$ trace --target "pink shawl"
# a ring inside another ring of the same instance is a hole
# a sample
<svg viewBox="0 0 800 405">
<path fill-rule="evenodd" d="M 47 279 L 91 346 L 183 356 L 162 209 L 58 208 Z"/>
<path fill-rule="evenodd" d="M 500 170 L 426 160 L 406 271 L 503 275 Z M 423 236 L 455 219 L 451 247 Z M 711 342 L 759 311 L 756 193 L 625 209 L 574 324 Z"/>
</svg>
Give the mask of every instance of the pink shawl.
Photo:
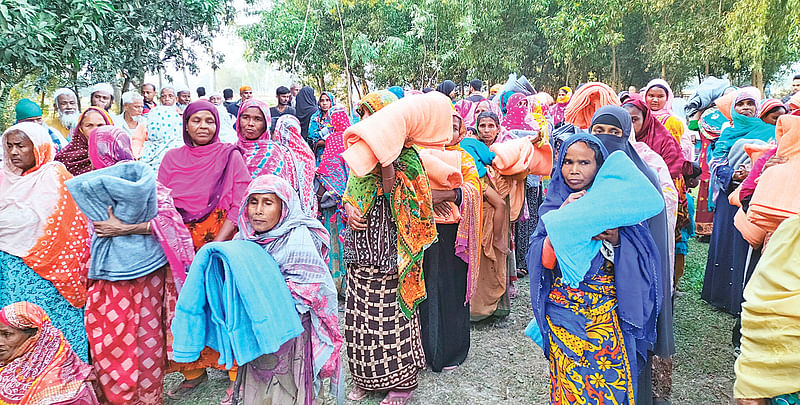
<svg viewBox="0 0 800 405">
<path fill-rule="evenodd" d="M 345 188 L 348 175 L 347 167 L 341 155 L 344 150 L 344 145 L 343 138 L 344 132 L 351 124 L 346 107 L 341 105 L 333 106 L 330 112 L 331 124 L 333 128 L 333 132 L 328 136 L 317 173 L 320 181 L 327 191 L 339 197 L 343 195 Z"/>
<path fill-rule="evenodd" d="M 166 153 L 159 169 L 158 181 L 171 190 L 174 202 L 185 223 L 200 222 L 206 219 L 210 213 L 217 209 L 224 211 L 231 221 L 236 221 L 239 207 L 251 179 L 243 158 L 236 146 L 219 141 L 219 120 L 217 107 L 205 100 L 197 100 L 188 106 L 183 115 L 183 134 L 185 146 L 170 150 Z M 187 123 L 191 116 L 200 111 L 209 111 L 214 117 L 217 123 L 215 137 L 208 145 L 194 146 L 187 130 Z"/>
<path fill-rule="evenodd" d="M 255 178 L 261 175 L 270 174 L 284 178 L 292 184 L 296 182 L 294 175 L 295 171 L 294 162 L 290 155 L 288 148 L 283 147 L 270 139 L 270 126 L 271 120 L 268 105 L 262 101 L 252 98 L 242 103 L 237 118 L 237 133 L 238 139 L 236 146 L 240 151 L 247 166 L 250 177 Z M 265 130 L 257 140 L 246 139 L 238 122 L 242 113 L 250 107 L 257 107 L 262 113 L 266 123 Z"/>
<path fill-rule="evenodd" d="M 483 100 L 479 103 L 475 103 L 471 101 L 466 99 L 462 99 L 455 103 L 455 107 L 456 111 L 462 119 L 465 126 L 470 127 L 474 127 L 476 114 L 475 113 L 477 106 L 481 103 L 489 100 Z"/>
<path fill-rule="evenodd" d="M 503 117 L 501 125 L 507 130 L 524 130 L 529 131 L 538 130 L 538 124 L 535 128 L 528 119 L 529 111 L 529 102 L 523 94 L 519 93 L 515 93 L 509 98 L 508 103 L 507 113 L 505 117 Z"/>
<path fill-rule="evenodd" d="M 308 144 L 302 137 L 300 122 L 294 115 L 286 114 L 278 119 L 275 130 L 271 137 L 272 141 L 280 145 L 287 150 L 293 162 L 294 172 L 293 176 L 295 180 L 292 184 L 299 195 L 303 212 L 315 218 L 318 212 L 318 203 L 314 189 L 313 179 L 317 170 L 315 156 Z"/>
</svg>

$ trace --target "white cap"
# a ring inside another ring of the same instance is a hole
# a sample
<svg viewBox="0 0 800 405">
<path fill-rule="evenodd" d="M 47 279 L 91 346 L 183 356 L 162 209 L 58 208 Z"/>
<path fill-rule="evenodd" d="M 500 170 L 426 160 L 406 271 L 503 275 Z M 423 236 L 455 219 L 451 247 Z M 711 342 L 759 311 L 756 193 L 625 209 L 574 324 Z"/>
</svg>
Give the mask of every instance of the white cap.
<svg viewBox="0 0 800 405">
<path fill-rule="evenodd" d="M 92 86 L 90 90 L 90 94 L 100 91 L 104 92 L 110 95 L 114 95 L 113 87 L 108 83 L 97 83 Z"/>
<path fill-rule="evenodd" d="M 77 99 L 77 97 L 72 89 L 63 87 L 65 88 L 60 88 L 55 91 L 53 96 L 54 100 L 57 100 L 59 96 L 64 95 L 69 95 L 76 99 Z"/>
</svg>

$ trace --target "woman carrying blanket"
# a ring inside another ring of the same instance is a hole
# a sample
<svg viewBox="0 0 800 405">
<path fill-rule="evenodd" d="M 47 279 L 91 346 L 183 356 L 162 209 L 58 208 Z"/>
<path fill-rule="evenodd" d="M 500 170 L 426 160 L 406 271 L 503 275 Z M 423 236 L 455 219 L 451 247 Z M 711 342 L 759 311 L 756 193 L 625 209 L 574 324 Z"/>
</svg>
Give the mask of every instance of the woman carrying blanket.
<svg viewBox="0 0 800 405">
<path fill-rule="evenodd" d="M 599 170 L 609 156 L 599 139 L 587 134 L 575 134 L 562 143 L 556 168 L 540 211 L 542 217 L 532 238 L 528 257 L 531 285 L 531 301 L 535 318 L 527 332 L 543 349 L 550 362 L 550 404 L 593 403 L 598 396 L 616 404 L 636 404 L 639 373 L 647 366 L 647 347 L 655 341 L 655 323 L 662 292 L 658 278 L 660 272 L 658 251 L 647 226 L 641 223 L 606 230 L 591 239 L 601 242 L 598 252 L 591 259 L 590 266 L 577 285 L 569 281 L 562 265 L 562 254 L 572 259 L 573 252 L 554 250 L 549 219 L 559 211 L 590 195 Z M 623 174 L 632 163 L 618 152 L 608 164 L 625 163 L 625 168 L 608 167 L 612 176 Z M 569 214 L 595 216 L 592 208 L 584 206 L 583 210 Z M 628 206 L 630 215 L 645 217 L 651 213 L 634 212 L 638 207 Z M 575 231 L 562 227 L 551 229 L 562 233 Z M 658 206 L 659 193 L 653 188 L 652 193 Z M 648 183 L 644 177 L 637 173 L 640 182 Z M 617 190 L 604 190 L 609 195 Z M 578 224 L 582 218 L 572 218 Z M 603 217 L 614 217 L 611 212 Z"/>
<path fill-rule="evenodd" d="M 92 260 L 89 273 L 90 284 L 86 312 L 86 324 L 93 362 L 102 390 L 97 392 L 106 404 L 163 403 L 163 380 L 166 373 L 168 355 L 171 351 L 167 343 L 167 333 L 174 311 L 178 288 L 182 285 L 194 255 L 191 237 L 175 207 L 169 191 L 155 180 L 155 174 L 147 164 L 134 161 L 129 138 L 123 130 L 113 126 L 102 126 L 89 133 L 89 156 L 96 170 L 69 180 L 67 184 L 73 196 L 93 223 Z"/>
<path fill-rule="evenodd" d="M 0 307 L 19 301 L 28 301 L 37 305 L 53 317 L 53 325 L 61 331 L 82 361 L 88 361 L 88 344 L 83 310 L 87 297 L 87 263 L 89 256 L 87 221 L 64 184 L 72 176 L 61 162 L 52 161 L 55 151 L 46 129 L 36 123 L 24 122 L 12 126 L 3 133 L 2 142 L 5 157 L 0 182 Z"/>
<path fill-rule="evenodd" d="M 444 153 L 454 157 L 459 166 L 447 165 L 450 173 L 460 174 L 461 181 L 457 188 L 435 187 L 434 172 L 423 157 L 431 183 L 438 240 L 426 250 L 423 265 L 425 276 L 427 299 L 421 303 L 419 309 L 423 344 L 426 360 L 435 372 L 453 369 L 462 363 L 467 356 L 470 345 L 470 319 L 469 301 L 476 285 L 480 264 L 480 242 L 482 198 L 480 179 L 473 158 L 458 145 L 467 132 L 459 113 L 453 113 L 452 141 L 446 147 Z"/>
<path fill-rule="evenodd" d="M 276 176 L 264 175 L 253 180 L 248 188 L 246 197 L 239 214 L 239 232 L 235 238 L 253 241 L 259 244 L 276 260 L 285 279 L 301 317 L 305 331 L 298 337 L 285 343 L 278 352 L 261 357 L 249 363 L 245 384 L 245 403 L 267 403 L 291 405 L 312 404 L 324 378 L 335 377 L 332 386 L 339 379 L 342 337 L 339 331 L 337 311 L 338 306 L 336 290 L 325 260 L 329 247 L 329 235 L 319 221 L 303 212 L 297 193 L 287 181 Z"/>
<path fill-rule="evenodd" d="M 184 146 L 170 150 L 166 153 L 159 169 L 157 180 L 171 190 L 175 206 L 191 234 L 195 250 L 199 250 L 206 242 L 230 240 L 235 233 L 238 210 L 244 197 L 246 188 L 251 179 L 240 151 L 233 145 L 220 142 L 218 109 L 208 101 L 198 100 L 188 105 L 183 115 L 183 132 Z M 170 363 L 170 371 L 182 371 L 186 379 L 167 395 L 171 397 L 179 397 L 191 391 L 208 379 L 204 367 L 217 367 L 218 354 L 207 347 L 195 363 Z M 235 379 L 235 372 L 229 372 L 232 383 Z M 232 396 L 232 387 L 227 393 Z"/>
</svg>

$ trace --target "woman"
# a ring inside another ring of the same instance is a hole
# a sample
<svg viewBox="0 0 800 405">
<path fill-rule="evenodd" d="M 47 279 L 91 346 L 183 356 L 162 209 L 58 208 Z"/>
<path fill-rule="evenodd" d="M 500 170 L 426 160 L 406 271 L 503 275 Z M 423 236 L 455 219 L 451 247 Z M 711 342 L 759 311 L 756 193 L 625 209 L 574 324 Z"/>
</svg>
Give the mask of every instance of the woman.
<svg viewBox="0 0 800 405">
<path fill-rule="evenodd" d="M 150 166 L 153 170 L 158 171 L 160 165 L 167 151 L 182 146 L 182 117 L 175 106 L 160 105 L 153 108 L 148 115 L 147 130 L 147 139 L 144 143 L 140 160 Z"/>
<path fill-rule="evenodd" d="M 336 291 L 325 260 L 329 246 L 329 235 L 320 222 L 304 213 L 297 195 L 292 186 L 284 179 L 271 175 L 256 177 L 250 184 L 239 214 L 239 232 L 235 239 L 250 240 L 262 246 L 277 262 L 303 321 L 304 331 L 302 335 L 284 344 L 276 353 L 261 357 L 249 363 L 245 384 L 245 403 L 311 404 L 322 383 L 322 379 L 333 377 L 332 386 L 336 386 L 339 377 L 342 337 L 339 331 L 337 311 L 338 307 Z"/>
<path fill-rule="evenodd" d="M 657 339 L 648 353 L 648 364 L 644 366 L 639 377 L 637 404 L 648 404 L 654 401 L 668 401 L 672 382 L 672 357 L 675 353 L 672 307 L 671 300 L 664 298 L 659 309 L 656 327 Z M 615 105 L 606 105 L 596 110 L 590 125 L 592 134 L 602 143 L 609 152 L 622 151 L 631 159 L 639 170 L 657 190 L 662 191 L 662 186 L 657 174 L 641 157 L 630 142 L 632 123 L 630 115 L 626 110 Z M 666 298 L 670 296 L 673 273 L 673 269 L 669 260 L 670 245 L 674 243 L 674 237 L 665 210 L 646 221 L 657 248 L 660 266 L 658 276 L 660 289 Z"/>
<path fill-rule="evenodd" d="M 777 99 L 772 98 L 763 100 L 759 108 L 760 111 L 759 118 L 767 124 L 776 125 L 778 117 L 782 115 L 787 114 L 787 110 L 781 101 Z"/>
<path fill-rule="evenodd" d="M 34 404 L 89 405 L 100 404 L 96 396 L 92 383 L 95 379 L 92 367 L 80 359 L 72 349 L 60 330 L 53 326 L 47 313 L 40 307 L 29 302 L 22 301 L 7 305 L 0 310 L 0 388 L 0 404 Z"/>
<path fill-rule="evenodd" d="M 88 362 L 88 343 L 83 310 L 87 297 L 86 283 L 89 252 L 89 236 L 86 219 L 63 183 L 73 177 L 62 163 L 53 161 L 54 149 L 46 130 L 42 125 L 25 122 L 12 126 L 3 133 L 2 142 L 5 157 L 0 184 L 0 292 L 0 305 L 4 306 L 19 301 L 31 301 L 53 316 L 53 325 L 62 332 L 80 358 Z"/>
<path fill-rule="evenodd" d="M 470 315 L 469 302 L 477 281 L 480 264 L 480 242 L 482 197 L 480 180 L 472 157 L 458 145 L 467 133 L 461 117 L 453 113 L 453 139 L 446 147 L 446 151 L 453 152 L 461 166 L 448 168 L 461 174 L 462 181 L 459 187 L 449 190 L 432 190 L 438 240 L 426 250 L 423 262 L 427 299 L 421 303 L 419 309 L 423 348 L 427 362 L 435 372 L 454 369 L 466 359 L 470 345 Z M 431 168 L 426 168 L 432 180 Z"/>
<path fill-rule="evenodd" d="M 314 190 L 314 177 L 317 167 L 313 152 L 302 138 L 300 123 L 293 115 L 285 114 L 278 119 L 275 130 L 271 137 L 274 142 L 280 145 L 287 151 L 287 155 L 293 160 L 292 166 L 294 167 L 293 182 L 291 183 L 300 196 L 301 205 L 305 213 L 313 217 L 318 216 L 318 202 Z"/>
<path fill-rule="evenodd" d="M 771 142 L 775 136 L 775 126 L 766 123 L 758 118 L 758 104 L 761 92 L 751 86 L 736 91 L 730 111 L 733 126 L 726 127 L 710 149 L 708 160 L 712 182 L 710 195 L 714 202 L 714 224 L 709 246 L 707 264 L 701 297 L 711 305 L 734 315 L 740 312 L 745 275 L 751 273 L 758 261 L 759 251 L 754 249 L 749 255 L 750 246 L 732 223 L 738 207 L 731 205 L 728 197 L 747 176 L 748 170 L 742 165 L 733 168 L 729 163 L 730 152 L 735 143 L 743 139 L 754 141 Z"/>
<path fill-rule="evenodd" d="M 304 86 L 298 93 L 295 100 L 296 117 L 298 118 L 301 126 L 301 134 L 304 140 L 313 148 L 309 133 L 310 122 L 313 115 L 318 111 L 318 107 L 314 92 L 314 89 L 308 86 Z"/>
<path fill-rule="evenodd" d="M 296 183 L 294 163 L 288 150 L 275 142 L 271 139 L 269 126 L 271 121 L 268 105 L 262 101 L 252 98 L 243 102 L 239 110 L 236 128 L 238 140 L 236 145 L 243 157 L 251 178 L 255 178 L 261 175 L 271 174 L 284 178 L 292 184 Z"/>
<path fill-rule="evenodd" d="M 560 126 L 564 121 L 564 112 L 569 102 L 572 95 L 572 88 L 564 86 L 559 88 L 556 101 L 556 105 L 553 107 L 552 112 L 553 123 L 556 128 Z"/>
<path fill-rule="evenodd" d="M 361 120 L 363 120 L 381 109 L 391 103 L 399 99 L 392 93 L 387 90 L 380 90 L 369 93 L 362 98 L 357 107 L 356 110 Z"/>
<path fill-rule="evenodd" d="M 235 232 L 238 209 L 251 179 L 241 154 L 236 146 L 219 142 L 219 120 L 217 107 L 205 100 L 197 100 L 187 107 L 183 115 L 183 132 L 184 146 L 167 151 L 158 172 L 158 182 L 171 189 L 176 208 L 191 234 L 195 251 L 208 242 L 230 240 Z M 208 379 L 204 367 L 217 367 L 218 353 L 206 347 L 199 360 L 193 363 L 170 363 L 170 371 L 180 371 L 184 373 L 185 380 L 167 394 L 171 397 L 181 397 Z M 235 371 L 230 371 L 231 382 L 235 381 Z M 205 177 L 205 181 L 198 181 L 199 176 Z M 232 387 L 227 393 L 232 396 Z"/>
<path fill-rule="evenodd" d="M 113 125 L 113 121 L 105 110 L 97 107 L 89 107 L 78 117 L 78 124 L 71 131 L 70 135 L 71 139 L 70 143 L 56 154 L 54 160 L 63 163 L 71 174 L 75 176 L 88 172 L 94 169 L 89 158 L 88 151 L 88 135 L 91 130 L 100 126 L 107 125 Z"/>
<path fill-rule="evenodd" d="M 324 150 L 327 137 L 332 131 L 330 112 L 331 108 L 336 104 L 335 98 L 331 92 L 323 92 L 318 99 L 318 111 L 312 115 L 309 127 L 309 137 L 312 144 L 312 149 L 315 154 L 317 164 L 319 164 L 319 160 Z"/>
<path fill-rule="evenodd" d="M 531 301 L 538 330 L 529 331 L 529 335 L 541 345 L 550 362 L 550 403 L 555 404 L 590 403 L 598 397 L 620 404 L 641 403 L 636 401 L 639 373 L 646 367 L 647 347 L 655 341 L 655 322 L 661 293 L 658 281 L 659 261 L 654 241 L 646 225 L 640 224 L 607 230 L 593 238 L 602 242 L 600 250 L 591 261 L 591 267 L 576 288 L 562 279 L 545 223 L 541 221 L 532 239 L 528 260 L 531 271 Z M 584 197 L 608 154 L 604 147 L 594 136 L 576 133 L 562 144 L 553 178 L 548 187 L 547 196 L 540 209 L 540 216 L 558 210 Z"/>
<path fill-rule="evenodd" d="M 667 82 L 661 79 L 652 79 L 643 90 L 642 95 L 645 103 L 655 117 L 672 135 L 682 146 L 681 140 L 684 132 L 684 128 L 683 124 L 679 118 L 673 115 L 672 109 L 673 95 L 671 88 Z"/>
<path fill-rule="evenodd" d="M 341 155 L 344 150 L 343 135 L 345 130 L 351 125 L 345 106 L 336 106 L 330 110 L 332 128 L 332 132 L 328 139 L 327 146 L 321 157 L 320 164 L 316 174 L 320 185 L 317 192 L 319 197 L 322 220 L 331 237 L 330 243 L 329 264 L 332 276 L 340 293 L 344 294 L 346 268 L 342 258 L 344 234 L 347 222 L 342 199 L 346 186 L 349 170 Z"/>
<path fill-rule="evenodd" d="M 154 173 L 146 164 L 134 161 L 129 138 L 123 130 L 112 126 L 103 126 L 91 131 L 89 138 L 89 154 L 96 172 L 77 177 L 67 182 L 68 189 L 93 222 L 92 265 L 90 271 L 89 297 L 86 306 L 86 323 L 94 366 L 99 378 L 103 402 L 115 404 L 163 402 L 163 379 L 166 372 L 168 347 L 167 334 L 179 288 L 183 283 L 194 255 L 191 237 L 174 206 L 169 190 L 156 182 Z M 147 208 L 132 210 L 131 206 Z"/>
<path fill-rule="evenodd" d="M 344 261 L 348 264 L 344 331 L 350 368 L 354 386 L 348 395 L 349 400 L 357 401 L 366 397 L 368 391 L 388 391 L 381 405 L 404 405 L 418 385 L 418 372 L 426 366 L 420 335 L 419 319 L 414 310 L 425 287 L 418 284 L 422 271 L 422 245 L 434 242 L 435 228 L 429 183 L 416 148 L 404 147 L 395 162 L 386 167 L 379 164 L 367 175 L 358 178 L 351 170 L 343 200 L 348 220 L 348 229 L 345 234 Z M 384 95 L 371 93 L 364 98 L 370 102 L 360 107 L 364 124 L 370 119 L 373 109 L 388 106 L 377 101 L 385 99 Z"/>
<path fill-rule="evenodd" d="M 436 87 L 436 91 L 446 95 L 453 101 L 454 101 L 457 95 L 456 93 L 457 87 L 456 83 L 450 80 L 445 80 Z"/>
</svg>

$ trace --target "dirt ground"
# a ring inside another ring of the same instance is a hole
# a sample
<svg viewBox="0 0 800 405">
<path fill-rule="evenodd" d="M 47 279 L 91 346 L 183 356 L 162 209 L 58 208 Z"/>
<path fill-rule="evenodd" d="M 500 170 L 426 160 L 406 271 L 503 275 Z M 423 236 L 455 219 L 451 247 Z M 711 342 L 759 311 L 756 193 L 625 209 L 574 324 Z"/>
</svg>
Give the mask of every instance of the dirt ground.
<svg viewBox="0 0 800 405">
<path fill-rule="evenodd" d="M 472 324 L 470 353 L 464 364 L 452 372 L 435 373 L 428 370 L 422 372 L 419 378 L 419 386 L 409 404 L 416 405 L 511 404 L 548 404 L 548 364 L 540 349 L 524 335 L 524 329 L 531 317 L 527 276 L 517 283 L 518 295 L 512 302 L 512 314 L 504 319 L 488 320 Z M 683 293 L 675 299 L 675 328 L 677 352 L 675 356 L 672 399 L 673 404 L 732 404 L 733 367 L 734 359 L 731 344 L 731 330 L 736 318 L 715 310 L 700 299 L 700 295 L 708 245 L 692 241 L 690 245 L 691 252 L 687 259 L 687 271 L 680 285 Z M 210 380 L 194 393 L 179 401 L 167 400 L 166 404 L 219 404 L 227 384 L 227 374 L 215 370 L 210 373 Z M 359 403 L 345 400 L 345 404 L 374 405 L 379 403 L 383 396 L 375 393 Z M 165 388 L 169 389 L 181 380 L 180 374 L 170 374 L 165 381 Z M 325 404 L 335 404 L 335 400 L 326 394 Z M 350 385 L 349 373 L 345 365 L 348 388 Z"/>
</svg>

